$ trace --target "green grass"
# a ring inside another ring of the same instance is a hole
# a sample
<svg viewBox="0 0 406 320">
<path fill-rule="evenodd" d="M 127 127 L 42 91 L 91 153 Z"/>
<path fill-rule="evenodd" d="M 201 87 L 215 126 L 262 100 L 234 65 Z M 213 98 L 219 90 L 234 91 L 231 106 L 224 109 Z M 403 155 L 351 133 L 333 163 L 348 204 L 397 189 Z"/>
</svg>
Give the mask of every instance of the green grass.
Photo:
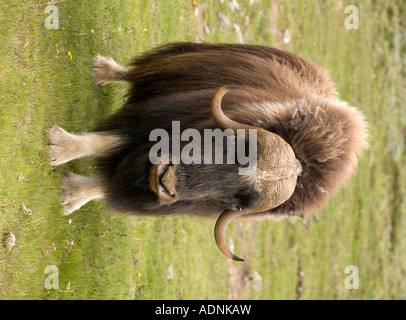
<svg viewBox="0 0 406 320">
<path fill-rule="evenodd" d="M 90 203 L 67 218 L 62 216 L 59 202 L 60 182 L 67 171 L 90 175 L 94 166 L 92 160 L 80 160 L 55 168 L 49 167 L 47 130 L 55 123 L 72 132 L 90 131 L 96 123 L 121 106 L 127 85 L 114 84 L 101 88 L 94 87 L 91 77 L 91 59 L 97 53 L 114 57 L 119 62 L 125 64 L 137 53 L 169 41 L 193 41 L 198 33 L 192 1 L 109 1 L 105 0 L 65 2 L 58 3 L 60 22 L 58 31 L 44 28 L 46 2 L 0 0 L 0 173 L 0 299 L 227 299 L 229 294 L 228 270 L 231 263 L 239 269 L 241 264 L 227 261 L 217 250 L 212 236 L 214 221 L 185 217 L 138 218 L 118 215 L 105 209 L 103 202 Z M 240 1 L 240 10 L 233 13 L 225 3 L 215 0 L 200 1 L 197 5 L 205 7 L 202 20 L 207 21 L 211 33 L 205 35 L 205 41 L 237 42 L 237 37 L 230 25 L 224 33 L 217 29 L 216 12 L 220 11 L 240 26 L 246 43 L 273 45 L 307 56 L 329 70 L 343 99 L 362 110 L 370 123 L 371 147 L 360 162 L 358 173 L 329 203 L 327 207 L 305 221 L 251 222 L 243 220 L 230 226 L 226 236 L 234 238 L 236 252 L 248 260 L 252 268 L 262 276 L 263 289 L 259 294 L 245 290 L 241 297 L 255 299 L 294 299 L 299 264 L 303 272 L 302 299 L 377 299 L 406 298 L 406 236 L 405 155 L 406 101 L 405 64 L 406 60 L 405 5 L 401 0 L 354 1 L 340 5 L 333 1 L 263 1 L 250 7 L 248 0 Z M 360 30 L 346 30 L 344 7 L 353 3 L 360 8 Z M 359 267 L 360 285 L 358 291 L 344 288 L 345 269 L 349 264 Z M 44 285 L 47 265 L 57 265 L 59 273 L 59 289 L 46 289 Z M 3 243 L 9 231 L 16 235 L 16 243 L 9 253 Z M 283 44 L 280 30 L 290 29 L 291 42 Z M 33 216 L 24 215 L 22 203 L 33 211 Z M 173 270 L 173 279 L 166 279 L 169 265 Z"/>
<path fill-rule="evenodd" d="M 227 295 L 227 284 L 214 283 L 219 274 L 226 275 L 225 261 L 219 258 L 211 236 L 211 221 L 199 221 L 200 229 L 194 232 L 196 222 L 190 219 L 171 218 L 141 219 L 117 215 L 105 210 L 102 203 L 92 203 L 70 217 L 62 217 L 59 203 L 60 181 L 65 172 L 69 170 L 84 174 L 91 174 L 94 164 L 90 160 L 78 161 L 56 168 L 50 168 L 47 152 L 47 131 L 55 122 L 73 132 L 86 131 L 122 104 L 126 87 L 117 85 L 100 88 L 94 86 L 91 79 L 91 59 L 97 53 L 113 56 L 124 63 L 137 53 L 170 40 L 192 40 L 194 30 L 193 21 L 184 17 L 183 13 L 188 7 L 181 1 L 172 1 L 171 6 L 145 1 L 93 1 L 71 4 L 59 3 L 60 30 L 48 30 L 43 26 L 45 6 L 32 1 L 30 5 L 19 6 L 8 2 L 2 3 L 1 17 L 4 22 L 1 37 L 1 94 L 2 104 L 0 119 L 1 137 L 0 184 L 0 234 L 2 238 L 0 265 L 0 297 L 4 299 L 104 299 L 189 298 L 213 296 L 224 299 Z M 57 265 L 59 272 L 59 290 L 49 290 L 44 287 L 45 269 L 49 265 Z M 4 246 L 4 239 L 9 232 L 13 232 L 18 240 L 10 253 Z M 26 216 L 21 208 L 24 202 L 33 212 L 33 216 Z M 167 269 L 173 264 L 173 279 L 166 281 Z M 133 258 L 137 250 L 140 254 L 137 265 Z M 199 250 L 201 242 L 209 243 Z M 216 267 L 225 271 L 213 272 Z M 67 52 L 71 52 L 73 59 L 69 59 Z"/>
</svg>

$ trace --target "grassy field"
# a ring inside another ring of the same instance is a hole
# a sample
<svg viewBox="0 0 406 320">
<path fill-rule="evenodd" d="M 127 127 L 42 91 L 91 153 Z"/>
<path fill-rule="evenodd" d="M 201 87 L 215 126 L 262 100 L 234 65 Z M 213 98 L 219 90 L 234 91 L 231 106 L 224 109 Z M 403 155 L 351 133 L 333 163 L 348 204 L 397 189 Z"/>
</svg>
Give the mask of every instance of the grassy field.
<svg viewBox="0 0 406 320">
<path fill-rule="evenodd" d="M 406 299 L 406 167 L 405 163 L 406 93 L 406 35 L 405 22 L 406 6 L 403 0 L 347 1 L 300 0 L 296 1 L 261 1 L 251 5 L 249 0 L 239 0 L 240 8 L 233 12 L 226 1 L 136 0 L 53 1 L 59 9 L 59 29 L 49 30 L 44 27 L 46 1 L 28 0 L 21 3 L 10 0 L 0 1 L 0 299 L 226 299 L 232 297 L 255 299 Z M 226 235 L 234 240 L 236 253 L 246 258 L 249 265 L 228 261 L 219 253 L 212 236 L 214 221 L 185 217 L 136 218 L 118 215 L 105 209 L 102 201 L 90 203 L 70 216 L 61 216 L 60 181 L 67 171 L 90 175 L 95 164 L 90 160 L 80 160 L 55 168 L 49 166 L 47 130 L 55 123 L 72 132 L 87 131 L 123 103 L 127 85 L 115 84 L 98 89 L 91 81 L 91 60 L 96 53 L 112 56 L 123 65 L 139 52 L 170 41 L 237 42 L 239 37 L 232 26 L 233 22 L 239 26 L 245 43 L 273 45 L 307 56 L 329 70 L 343 99 L 362 110 L 370 123 L 371 147 L 360 162 L 358 173 L 329 203 L 327 207 L 304 221 L 259 222 L 239 221 L 230 226 Z M 345 289 L 345 268 L 350 265 L 357 266 L 359 271 L 359 290 Z M 359 29 L 346 30 L 344 23 L 349 14 L 343 11 L 350 4 L 359 7 Z M 44 272 L 47 266 L 58 267 L 59 285 L 58 289 L 47 289 L 43 282 L 51 275 Z M 244 274 L 251 275 L 253 269 L 262 277 L 262 291 L 254 290 L 242 280 Z M 231 23 L 224 32 L 217 27 L 217 11 L 222 12 Z M 5 242 L 10 231 L 16 236 L 15 245 L 8 251 Z M 287 29 L 290 33 L 290 43 L 282 41 Z M 202 32 L 203 23 L 209 28 Z"/>
</svg>

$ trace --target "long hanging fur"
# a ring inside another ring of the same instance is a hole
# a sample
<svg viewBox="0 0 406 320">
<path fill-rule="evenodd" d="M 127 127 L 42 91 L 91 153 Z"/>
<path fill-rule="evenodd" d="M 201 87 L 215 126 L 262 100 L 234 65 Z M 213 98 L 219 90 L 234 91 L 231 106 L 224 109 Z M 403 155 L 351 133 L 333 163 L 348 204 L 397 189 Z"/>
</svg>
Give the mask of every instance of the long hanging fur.
<svg viewBox="0 0 406 320">
<path fill-rule="evenodd" d="M 174 43 L 155 49 L 133 60 L 125 79 L 132 84 L 125 106 L 100 125 L 95 131 L 114 132 L 120 134 L 127 141 L 116 154 L 99 159 L 98 167 L 108 186 L 107 199 L 113 207 L 125 211 L 138 206 L 136 211 L 140 214 L 184 213 L 217 216 L 223 209 L 202 207 L 198 204 L 179 203 L 162 207 L 153 204 L 153 197 L 146 192 L 136 200 L 133 195 L 149 184 L 138 176 L 147 166 L 146 155 L 151 144 L 148 140 L 150 131 L 160 127 L 171 133 L 171 121 L 176 120 L 181 121 L 181 129 L 195 128 L 203 133 L 204 128 L 217 128 L 210 114 L 210 102 L 217 89 L 225 85 L 239 85 L 243 90 L 231 92 L 223 98 L 223 108 L 229 117 L 239 122 L 262 127 L 279 135 L 291 145 L 302 168 L 294 193 L 288 201 L 271 211 L 253 215 L 274 217 L 309 212 L 325 204 L 329 197 L 349 178 L 356 168 L 358 155 L 367 147 L 367 124 L 361 112 L 338 99 L 338 95 L 328 73 L 309 60 L 279 49 L 254 45 Z M 131 172 L 126 166 L 130 165 L 138 167 Z M 140 207 L 140 200 L 148 204 Z"/>
</svg>

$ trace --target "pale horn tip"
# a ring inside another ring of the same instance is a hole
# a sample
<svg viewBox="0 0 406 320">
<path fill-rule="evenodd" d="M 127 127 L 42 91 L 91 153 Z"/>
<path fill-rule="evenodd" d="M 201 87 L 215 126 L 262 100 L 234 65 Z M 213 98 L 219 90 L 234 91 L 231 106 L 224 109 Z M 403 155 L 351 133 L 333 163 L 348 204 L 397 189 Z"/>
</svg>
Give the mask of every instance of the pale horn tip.
<svg viewBox="0 0 406 320">
<path fill-rule="evenodd" d="M 226 89 L 231 90 L 240 90 L 241 88 L 240 86 L 236 85 L 229 85 L 225 86 Z"/>
<path fill-rule="evenodd" d="M 233 259 L 235 261 L 244 262 L 245 260 L 233 254 L 232 260 Z"/>
</svg>

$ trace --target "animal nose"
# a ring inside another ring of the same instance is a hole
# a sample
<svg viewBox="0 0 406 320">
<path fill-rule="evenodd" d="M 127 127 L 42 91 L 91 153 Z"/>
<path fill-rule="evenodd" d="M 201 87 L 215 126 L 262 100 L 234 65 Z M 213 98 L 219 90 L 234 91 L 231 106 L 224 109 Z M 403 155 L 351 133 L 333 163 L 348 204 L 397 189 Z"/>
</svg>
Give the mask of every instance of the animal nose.
<svg viewBox="0 0 406 320">
<path fill-rule="evenodd" d="M 176 201 L 178 197 L 176 189 L 177 185 L 176 166 L 175 164 L 161 164 L 154 165 L 151 169 L 150 176 L 150 185 L 153 192 L 158 196 L 159 202 L 164 203 L 170 203 Z"/>
<path fill-rule="evenodd" d="M 161 179 L 160 178 L 161 185 L 165 190 L 171 197 L 176 197 L 176 188 L 177 180 L 175 172 L 175 165 L 171 165 L 166 167 Z"/>
</svg>

